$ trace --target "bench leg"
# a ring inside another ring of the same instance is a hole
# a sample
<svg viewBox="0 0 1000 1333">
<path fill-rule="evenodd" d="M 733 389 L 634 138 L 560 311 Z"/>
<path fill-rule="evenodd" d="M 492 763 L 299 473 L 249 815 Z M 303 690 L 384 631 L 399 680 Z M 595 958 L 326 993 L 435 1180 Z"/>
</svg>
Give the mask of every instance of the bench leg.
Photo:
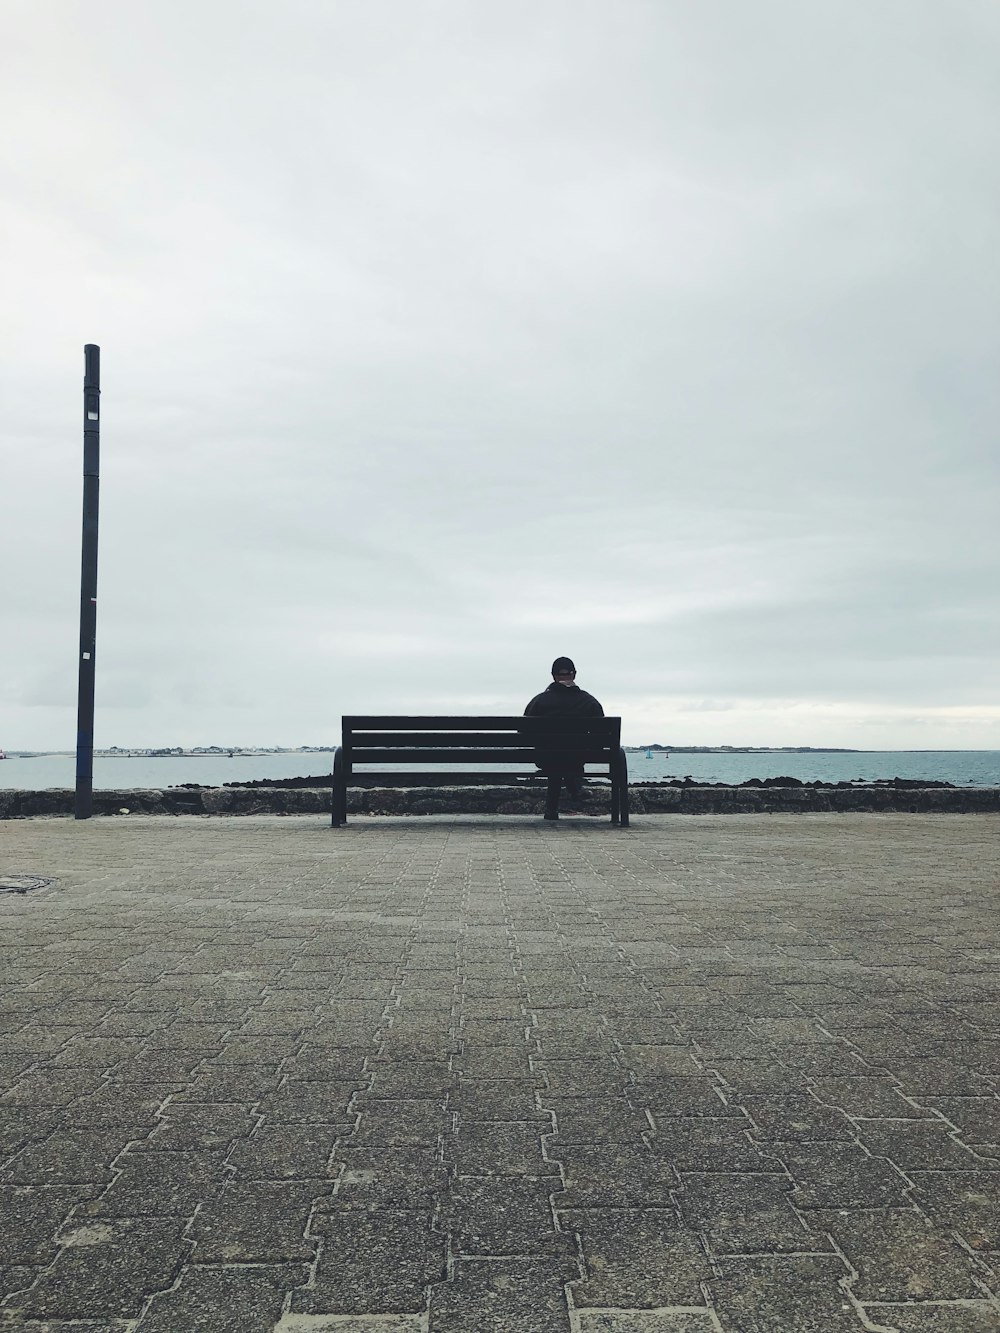
<svg viewBox="0 0 1000 1333">
<path fill-rule="evenodd" d="M 617 767 L 618 771 L 618 796 L 619 822 L 620 827 L 625 828 L 629 825 L 627 758 L 623 748 L 618 751 Z"/>
<path fill-rule="evenodd" d="M 346 774 L 342 747 L 337 746 L 334 755 L 332 782 L 332 814 L 331 823 L 333 827 L 340 827 L 346 825 L 347 819 L 346 796 Z"/>
</svg>

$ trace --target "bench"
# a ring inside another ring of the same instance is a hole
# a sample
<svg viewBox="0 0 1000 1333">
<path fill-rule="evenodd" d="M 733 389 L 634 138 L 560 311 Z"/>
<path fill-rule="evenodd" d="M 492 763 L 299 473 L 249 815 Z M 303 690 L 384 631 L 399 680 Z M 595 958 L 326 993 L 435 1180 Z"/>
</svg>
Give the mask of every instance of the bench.
<svg viewBox="0 0 1000 1333">
<path fill-rule="evenodd" d="M 620 744 L 620 717 L 557 717 L 553 718 L 441 716 L 345 716 L 342 720 L 342 742 L 334 753 L 332 826 L 347 825 L 347 789 L 351 786 L 370 785 L 373 770 L 359 772 L 359 766 L 374 765 L 388 766 L 376 775 L 396 785 L 427 784 L 429 778 L 442 785 L 470 785 L 469 779 L 483 774 L 511 779 L 527 776 L 497 766 L 517 763 L 533 765 L 542 754 L 547 764 L 562 757 L 587 764 L 606 766 L 611 784 L 611 824 L 628 827 L 628 783 L 626 755 Z M 476 765 L 473 770 L 414 774 L 413 765 L 454 764 Z"/>
</svg>

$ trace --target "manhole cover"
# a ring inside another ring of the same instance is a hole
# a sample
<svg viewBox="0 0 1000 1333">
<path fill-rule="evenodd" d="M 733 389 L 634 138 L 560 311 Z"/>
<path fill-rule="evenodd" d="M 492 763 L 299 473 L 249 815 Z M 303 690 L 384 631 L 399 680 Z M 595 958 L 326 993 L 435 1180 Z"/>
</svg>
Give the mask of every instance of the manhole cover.
<svg viewBox="0 0 1000 1333">
<path fill-rule="evenodd" d="M 52 883 L 52 879 L 37 876 L 17 875 L 0 875 L 0 894 L 24 894 L 31 890 L 43 888 Z"/>
</svg>

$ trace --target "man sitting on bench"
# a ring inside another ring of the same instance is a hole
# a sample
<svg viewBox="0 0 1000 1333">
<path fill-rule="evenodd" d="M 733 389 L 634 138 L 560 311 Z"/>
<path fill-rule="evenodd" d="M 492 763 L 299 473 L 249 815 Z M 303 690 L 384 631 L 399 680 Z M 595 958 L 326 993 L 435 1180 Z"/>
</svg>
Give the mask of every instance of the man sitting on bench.
<svg viewBox="0 0 1000 1333">
<path fill-rule="evenodd" d="M 604 711 L 598 699 L 575 685 L 576 669 L 569 657 L 558 657 L 551 666 L 552 683 L 528 703 L 524 715 L 530 717 L 579 716 L 604 717 Z M 584 765 L 582 758 L 577 762 L 571 755 L 548 759 L 540 747 L 536 763 L 548 780 L 544 818 L 548 820 L 557 820 L 559 816 L 559 801 L 561 789 L 564 782 L 571 798 L 575 800 L 582 796 Z"/>
</svg>

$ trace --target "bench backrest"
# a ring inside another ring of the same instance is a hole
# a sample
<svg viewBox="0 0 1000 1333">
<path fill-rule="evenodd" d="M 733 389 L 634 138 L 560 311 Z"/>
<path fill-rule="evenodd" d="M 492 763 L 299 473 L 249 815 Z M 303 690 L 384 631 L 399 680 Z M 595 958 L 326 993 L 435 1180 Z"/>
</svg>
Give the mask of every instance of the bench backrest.
<svg viewBox="0 0 1000 1333">
<path fill-rule="evenodd" d="M 358 715 L 342 717 L 343 758 L 349 773 L 356 764 L 487 763 L 534 763 L 542 750 L 547 761 L 565 755 L 587 763 L 610 764 L 620 748 L 621 717 L 557 717 L 553 718 L 442 716 L 378 716 Z"/>
</svg>

